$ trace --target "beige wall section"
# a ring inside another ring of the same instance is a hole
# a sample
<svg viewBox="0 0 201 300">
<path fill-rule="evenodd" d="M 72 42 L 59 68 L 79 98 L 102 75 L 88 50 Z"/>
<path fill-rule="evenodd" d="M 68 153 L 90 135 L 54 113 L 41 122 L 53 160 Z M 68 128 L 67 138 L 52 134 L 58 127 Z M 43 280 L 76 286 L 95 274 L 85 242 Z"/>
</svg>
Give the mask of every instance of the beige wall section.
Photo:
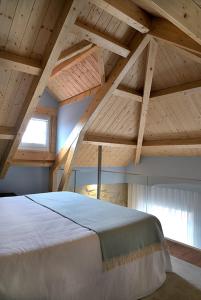
<svg viewBox="0 0 201 300">
<path fill-rule="evenodd" d="M 124 183 L 119 183 L 117 184 L 102 184 L 101 187 L 101 199 L 104 200 L 111 202 L 118 205 L 127 206 L 128 196 L 128 184 Z M 96 195 L 97 189 L 96 185 L 92 184 L 93 185 L 87 185 L 80 187 L 79 186 L 76 190 L 76 192 L 90 197 L 96 198 Z"/>
</svg>

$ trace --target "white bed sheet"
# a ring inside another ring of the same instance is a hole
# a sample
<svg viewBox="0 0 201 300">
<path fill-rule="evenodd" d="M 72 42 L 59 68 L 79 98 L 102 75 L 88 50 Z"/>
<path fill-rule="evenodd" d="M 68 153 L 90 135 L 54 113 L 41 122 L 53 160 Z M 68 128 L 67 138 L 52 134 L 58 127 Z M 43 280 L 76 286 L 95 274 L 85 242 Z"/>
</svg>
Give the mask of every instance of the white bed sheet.
<svg viewBox="0 0 201 300">
<path fill-rule="evenodd" d="M 107 272 L 102 270 L 102 262 L 100 246 L 98 237 L 94 232 L 82 227 L 67 219 L 33 202 L 22 196 L 10 197 L 0 199 L 0 299 L 14 299 L 27 300 L 31 299 L 84 300 L 134 300 L 140 298 L 149 294 L 162 285 L 166 277 L 166 271 L 171 271 L 169 256 L 166 251 L 159 251 L 126 265 L 115 268 Z"/>
</svg>

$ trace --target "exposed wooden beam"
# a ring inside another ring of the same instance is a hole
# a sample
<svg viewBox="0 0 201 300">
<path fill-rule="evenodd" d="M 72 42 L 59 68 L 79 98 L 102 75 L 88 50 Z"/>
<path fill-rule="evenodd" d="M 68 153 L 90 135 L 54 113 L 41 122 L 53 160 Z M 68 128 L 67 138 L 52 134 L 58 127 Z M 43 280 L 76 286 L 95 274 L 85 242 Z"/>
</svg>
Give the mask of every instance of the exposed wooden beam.
<svg viewBox="0 0 201 300">
<path fill-rule="evenodd" d="M 12 159 L 16 151 L 21 140 L 21 138 L 33 113 L 46 86 L 49 78 L 57 60 L 65 43 L 66 35 L 71 28 L 75 21 L 80 11 L 83 7 L 86 1 L 72 0 L 66 1 L 61 15 L 58 20 L 58 22 L 52 34 L 52 36 L 46 48 L 47 49 L 43 60 L 43 70 L 40 76 L 35 78 L 30 88 L 26 98 L 16 125 L 17 136 L 12 141 L 8 146 L 0 163 L 0 177 L 4 177 L 8 169 Z"/>
<path fill-rule="evenodd" d="M 16 133 L 15 128 L 11 127 L 0 126 L 0 139 L 10 140 L 14 139 Z"/>
<path fill-rule="evenodd" d="M 135 149 L 137 145 L 137 143 L 129 140 L 117 138 L 114 138 L 105 136 L 87 135 L 89 134 L 85 135 L 83 142 L 85 144 L 92 144 L 97 146 L 99 145 L 103 146 L 118 147 L 127 147 Z"/>
<path fill-rule="evenodd" d="M 84 39 L 112 52 L 113 52 L 123 57 L 127 57 L 129 55 L 130 51 L 130 50 L 120 43 L 113 39 L 109 36 L 94 29 L 93 28 L 86 25 L 79 21 L 76 21 L 72 31 L 75 35 L 81 36 Z"/>
<path fill-rule="evenodd" d="M 98 53 L 98 60 L 99 72 L 101 79 L 101 85 L 105 83 L 105 71 L 104 60 L 103 53 L 103 49 L 99 47 L 97 51 Z"/>
<path fill-rule="evenodd" d="M 57 65 L 65 61 L 90 49 L 93 45 L 93 44 L 87 41 L 82 41 L 78 43 L 69 48 L 62 51 L 56 64 Z"/>
<path fill-rule="evenodd" d="M 39 75 L 42 71 L 42 69 L 41 62 L 36 60 L 4 51 L 0 51 L 0 66 L 7 69 L 10 69 L 29 74 L 35 75 Z M 62 51 L 56 64 L 57 65 L 61 64 L 66 61 L 74 57 L 77 56 L 83 52 L 85 52 L 90 49 L 93 45 L 93 44 L 87 41 L 83 41 L 79 43 L 63 51 Z"/>
<path fill-rule="evenodd" d="M 194 40 L 201 45 L 201 28 L 200 24 L 201 16 L 201 10 L 199 6 L 195 2 L 191 0 L 154 0 L 138 0 L 139 6 L 141 2 L 146 4 L 153 9 L 162 16 L 168 20 Z"/>
<path fill-rule="evenodd" d="M 45 160 L 38 161 L 32 160 L 34 161 L 28 160 L 23 160 L 13 159 L 11 162 L 12 165 L 20 166 L 37 167 L 51 167 L 53 163 L 53 161 L 43 161 Z"/>
<path fill-rule="evenodd" d="M 139 126 L 137 144 L 136 152 L 135 157 L 135 164 L 139 163 L 141 154 L 143 140 L 145 128 L 146 120 L 148 109 L 150 95 L 154 70 L 156 57 L 157 51 L 157 43 L 152 39 L 149 44 L 148 49 L 147 61 L 146 66 L 145 82 L 144 84 L 143 99 L 141 109 Z"/>
<path fill-rule="evenodd" d="M 56 117 L 57 116 L 58 110 L 57 108 L 49 107 L 41 106 L 37 106 L 34 112 L 37 114 L 43 114 L 47 115 L 51 117 L 52 116 Z"/>
<path fill-rule="evenodd" d="M 201 45 L 196 42 L 183 32 L 167 20 L 160 18 L 155 18 L 152 20 L 152 24 L 151 31 L 148 33 L 150 34 L 154 37 L 165 42 L 167 42 L 175 46 L 180 47 L 184 49 L 192 52 L 196 54 L 201 54 Z"/>
<path fill-rule="evenodd" d="M 199 138 L 175 139 L 155 140 L 143 141 L 142 149 L 146 149 L 153 148 L 153 149 L 174 148 L 184 148 L 184 149 L 188 148 L 190 149 L 201 148 L 201 137 Z M 137 145 L 137 143 L 138 142 L 125 139 L 115 138 L 104 136 L 87 135 L 84 138 L 83 143 L 85 144 L 89 144 L 98 146 L 99 145 L 111 147 L 124 147 L 134 149 L 136 149 Z"/>
<path fill-rule="evenodd" d="M 81 53 L 77 54 L 74 56 L 68 59 L 63 61 L 59 64 L 56 65 L 53 70 L 51 76 L 52 77 L 56 75 L 59 75 L 61 71 L 65 69 L 65 71 L 70 68 L 77 64 L 93 53 L 98 50 L 98 47 L 95 45 L 93 45 L 93 46 L 86 50 Z"/>
<path fill-rule="evenodd" d="M 96 94 L 99 89 L 100 89 L 101 85 L 98 86 L 83 92 L 79 94 L 66 99 L 59 102 L 59 106 L 61 106 L 71 104 L 75 102 L 83 101 L 86 96 L 92 96 Z M 135 91 L 132 91 L 132 93 L 130 89 L 121 88 L 120 85 L 118 88 L 114 90 L 113 95 L 124 98 L 127 98 L 133 101 L 140 102 L 142 102 L 142 95 L 139 93 Z"/>
<path fill-rule="evenodd" d="M 76 157 L 76 156 L 78 149 L 77 145 L 78 145 L 80 137 L 78 136 L 73 143 L 70 148 L 68 152 L 68 155 L 66 161 L 64 165 L 64 168 L 60 183 L 59 184 L 58 189 L 59 191 L 63 191 L 66 189 L 68 189 L 68 185 L 71 174 L 72 166 Z"/>
<path fill-rule="evenodd" d="M 42 67 L 40 62 L 39 61 L 24 57 L 8 52 L 4 51 L 0 51 L 0 65 L 2 68 L 9 69 L 26 73 L 34 75 L 40 75 L 40 74 L 42 71 Z"/>
<path fill-rule="evenodd" d="M 179 94 L 188 95 L 196 92 L 201 92 L 201 80 L 197 81 L 196 81 L 179 85 L 156 91 L 152 92 L 151 93 L 151 97 L 150 95 L 151 100 L 156 100 L 160 97 L 161 98 L 164 96 L 170 95 L 173 96 Z"/>
<path fill-rule="evenodd" d="M 133 1 L 127 0 L 90 0 L 92 3 L 103 9 L 108 13 L 137 30 L 142 33 L 146 33 L 149 31 L 150 23 L 150 19 L 147 13 L 145 12 L 132 2 Z"/>
<path fill-rule="evenodd" d="M 150 101 L 154 101 L 165 98 L 165 96 L 172 95 L 183 94 L 184 96 L 197 92 L 201 92 L 201 80 L 197 80 L 199 81 L 196 81 L 179 85 L 156 91 L 151 92 L 150 97 Z M 142 96 L 140 92 L 135 91 L 128 89 L 125 88 L 120 86 L 116 89 L 114 90 L 112 94 L 119 97 L 129 99 L 132 101 L 134 101 L 142 103 Z M 81 101 L 87 96 L 91 96 L 95 95 L 98 90 L 101 86 L 100 85 L 96 87 L 95 87 L 77 95 L 62 101 L 58 104 L 61 106 L 69 104 L 76 102 Z"/>
<path fill-rule="evenodd" d="M 183 148 L 186 149 L 190 149 L 201 148 L 201 138 L 189 138 L 185 139 L 172 139 L 160 140 L 144 141 L 143 144 L 143 148 L 149 149 L 150 148 L 158 149 L 158 148 L 162 149 L 163 148 L 168 149 L 166 148 L 177 149 Z"/>
<path fill-rule="evenodd" d="M 66 99 L 59 102 L 59 106 L 61 106 L 74 103 L 76 102 L 83 101 L 85 97 L 90 96 L 91 96 L 95 95 L 98 90 L 99 88 L 100 90 L 101 85 L 97 86 L 93 88 L 83 92 L 79 94 Z"/>
<path fill-rule="evenodd" d="M 129 99 L 133 101 L 140 102 L 142 102 L 142 95 L 138 92 L 129 90 L 129 89 L 122 88 L 120 85 L 118 88 L 114 90 L 113 95 L 120 97 Z"/>
<path fill-rule="evenodd" d="M 87 129 L 93 121 L 99 112 L 101 108 L 100 104 L 107 100 L 118 86 L 124 77 L 131 67 L 136 61 L 144 49 L 150 41 L 150 37 L 147 35 L 144 36 L 140 35 L 136 35 L 133 41 L 132 47 L 132 51 L 127 58 L 121 58 L 117 63 L 109 78 L 96 94 L 92 102 L 90 103 L 88 108 L 83 115 L 77 125 L 76 125 L 67 139 L 64 146 L 58 154 L 53 167 L 53 170 L 56 170 L 64 161 L 66 157 L 68 151 L 71 145 L 81 132 L 84 134 Z"/>
<path fill-rule="evenodd" d="M 13 158 L 15 160 L 35 161 L 46 161 L 46 160 L 50 161 L 54 161 L 55 159 L 55 153 L 51 153 L 48 151 L 37 151 L 25 150 L 19 149 L 15 154 Z"/>
</svg>

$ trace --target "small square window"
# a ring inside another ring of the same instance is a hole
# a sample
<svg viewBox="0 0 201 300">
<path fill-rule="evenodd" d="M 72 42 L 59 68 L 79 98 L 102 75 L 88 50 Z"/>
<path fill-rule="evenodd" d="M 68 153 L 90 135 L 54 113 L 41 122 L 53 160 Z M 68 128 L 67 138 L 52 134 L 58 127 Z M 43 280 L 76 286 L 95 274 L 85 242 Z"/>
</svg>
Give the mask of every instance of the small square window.
<svg viewBox="0 0 201 300">
<path fill-rule="evenodd" d="M 22 138 L 19 149 L 35 150 L 39 150 L 48 151 L 49 149 L 49 134 L 50 120 L 48 117 L 40 116 L 36 116 L 32 118 L 31 118 L 23 135 Z"/>
</svg>

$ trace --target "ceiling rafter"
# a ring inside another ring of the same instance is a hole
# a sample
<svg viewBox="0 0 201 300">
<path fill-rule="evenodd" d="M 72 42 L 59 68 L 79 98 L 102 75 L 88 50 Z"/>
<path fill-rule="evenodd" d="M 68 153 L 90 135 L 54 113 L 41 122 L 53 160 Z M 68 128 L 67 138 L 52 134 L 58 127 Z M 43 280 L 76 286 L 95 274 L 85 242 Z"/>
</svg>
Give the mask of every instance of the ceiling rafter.
<svg viewBox="0 0 201 300">
<path fill-rule="evenodd" d="M 201 45 L 199 44 L 170 22 L 167 20 L 162 18 L 156 17 L 152 19 L 152 26 L 150 31 L 149 34 L 158 39 L 164 42 L 166 42 L 175 46 L 191 52 L 195 54 L 201 54 Z"/>
<path fill-rule="evenodd" d="M 131 148 L 136 149 L 137 144 L 136 141 L 133 141 L 121 138 L 116 138 L 104 136 L 100 136 L 94 135 L 86 134 L 83 141 L 83 144 L 90 144 L 98 146 L 100 145 L 102 146 L 119 147 L 127 147 Z"/>
<path fill-rule="evenodd" d="M 1 139 L 8 140 L 13 140 L 16 134 L 15 128 L 13 127 L 0 126 L 0 141 Z"/>
<path fill-rule="evenodd" d="M 151 90 L 153 76 L 158 45 L 157 44 L 152 38 L 148 46 L 148 53 L 147 57 L 146 70 L 144 86 L 143 96 L 141 108 L 139 126 L 137 144 L 136 152 L 135 157 L 135 164 L 138 164 L 140 160 L 142 147 L 145 128 L 149 102 Z"/>
<path fill-rule="evenodd" d="M 201 148 L 201 138 L 200 137 L 196 138 L 189 138 L 175 139 L 153 140 L 149 140 L 143 141 L 142 149 L 147 149 L 151 148 L 158 149 L 163 149 L 163 148 L 167 149 L 169 146 L 172 150 L 172 148 L 177 149 L 185 147 L 186 149 L 190 149 Z M 137 145 L 137 141 L 127 140 L 129 139 L 118 138 L 103 136 L 98 136 L 94 135 L 86 134 L 83 141 L 84 144 L 99 145 L 113 147 L 128 147 L 134 149 L 136 149 Z"/>
<path fill-rule="evenodd" d="M 178 85 L 164 89 L 156 91 L 151 92 L 151 97 L 150 95 L 151 100 L 155 100 L 159 98 L 160 96 L 160 99 L 165 96 L 169 95 L 173 96 L 178 94 L 189 95 L 196 92 L 201 92 L 201 80 L 197 80 L 199 81 L 196 81 L 188 83 Z"/>
<path fill-rule="evenodd" d="M 47 84 L 49 78 L 51 74 L 53 68 L 55 64 L 58 59 L 65 41 L 66 34 L 70 30 L 76 19 L 85 2 L 77 0 L 72 0 L 65 2 L 65 6 L 62 11 L 62 15 L 59 17 L 57 25 L 54 30 L 51 38 L 47 47 L 47 51 L 44 56 L 43 66 L 43 70 L 40 75 L 34 80 L 28 92 L 27 96 L 16 125 L 16 130 L 17 134 L 13 140 L 8 146 L 0 163 L 1 167 L 0 173 L 0 177 L 4 177 L 8 169 L 14 155 L 19 145 L 22 136 L 25 130 L 29 120 L 32 115 Z"/>
<path fill-rule="evenodd" d="M 106 34 L 98 31 L 91 26 L 86 25 L 81 22 L 82 21 L 77 20 L 74 25 L 72 29 L 72 33 L 76 35 L 81 36 L 83 39 L 93 43 L 100 47 L 101 47 L 119 55 L 123 57 L 127 57 L 129 55 L 130 51 L 128 48 L 117 41 Z"/>
<path fill-rule="evenodd" d="M 88 96 L 92 96 L 96 94 L 98 90 L 99 88 L 100 90 L 101 85 L 99 85 L 95 87 L 87 90 L 77 95 L 71 97 L 59 102 L 59 106 L 63 106 L 67 104 L 71 104 L 77 102 L 82 101 Z"/>
<path fill-rule="evenodd" d="M 93 45 L 93 44 L 87 41 L 84 40 L 74 45 L 73 46 L 62 51 L 60 55 L 56 64 L 57 65 L 79 54 L 80 54 L 85 51 L 90 49 Z"/>
<path fill-rule="evenodd" d="M 97 93 L 78 123 L 74 128 L 69 136 L 66 141 L 64 146 L 59 153 L 56 158 L 55 163 L 52 169 L 52 176 L 54 176 L 54 173 L 59 166 L 67 159 L 69 150 L 74 141 L 78 138 L 75 146 L 73 152 L 76 153 L 80 143 L 83 141 L 84 135 L 86 131 L 95 119 L 101 108 L 101 104 L 109 98 L 120 83 L 131 67 L 135 63 L 142 52 L 149 42 L 151 38 L 147 35 L 143 36 L 137 34 L 132 42 L 131 48 L 132 50 L 128 57 L 119 59 L 115 67 L 111 73 L 108 79 L 105 83 L 100 89 Z M 73 164 L 68 164 L 68 169 L 66 169 L 61 179 L 62 185 L 59 185 L 59 189 L 61 190 L 65 187 L 66 180 L 69 176 L 65 175 L 70 173 Z"/>
<path fill-rule="evenodd" d="M 42 70 L 41 62 L 37 60 L 32 59 L 18 55 L 8 52 L 4 51 L 0 51 L 0 66 L 4 68 L 26 73 L 28 74 L 35 75 L 39 76 Z"/>
<path fill-rule="evenodd" d="M 98 53 L 98 61 L 99 71 L 101 79 L 101 85 L 105 83 L 105 70 L 104 61 L 103 52 L 103 48 L 101 48 L 99 47 L 97 51 Z"/>
<path fill-rule="evenodd" d="M 164 0 L 135 0 L 136 3 L 141 4 L 146 4 L 150 8 L 151 8 L 168 20 L 172 23 L 182 31 L 184 32 L 193 39 L 199 44 L 201 45 L 201 27 L 199 26 L 201 18 L 201 9 L 193 1 L 185 0 L 168 0 L 170 1 Z"/>
</svg>

